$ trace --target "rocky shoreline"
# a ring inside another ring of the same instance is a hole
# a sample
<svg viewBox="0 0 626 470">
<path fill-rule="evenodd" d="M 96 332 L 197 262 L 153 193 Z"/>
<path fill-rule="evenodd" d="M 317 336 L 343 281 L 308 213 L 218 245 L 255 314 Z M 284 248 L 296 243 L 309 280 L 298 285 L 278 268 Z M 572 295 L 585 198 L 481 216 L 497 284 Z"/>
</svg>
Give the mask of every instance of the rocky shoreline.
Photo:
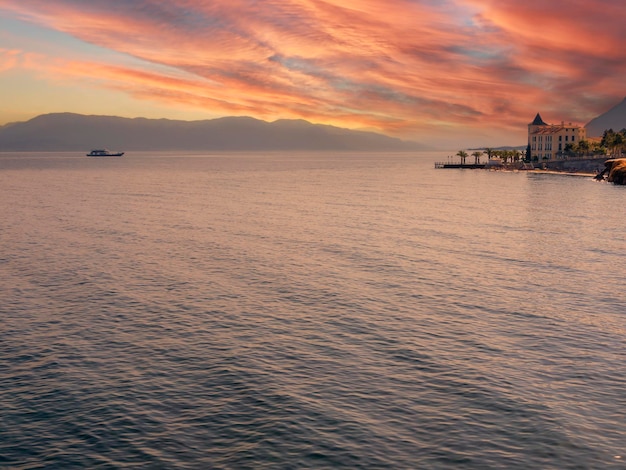
<svg viewBox="0 0 626 470">
<path fill-rule="evenodd" d="M 617 185 L 626 185 L 626 158 L 616 158 L 614 159 L 610 159 L 605 162 L 605 169 L 595 177 L 599 180 L 603 180 L 606 173 L 607 177 L 607 181 Z"/>
<path fill-rule="evenodd" d="M 542 162 L 539 168 L 534 167 L 532 164 L 519 161 L 515 162 L 492 164 L 478 164 L 454 163 L 450 162 L 446 163 L 435 163 L 435 168 L 481 169 L 487 169 L 493 171 L 524 171 L 536 174 L 549 174 L 565 176 L 573 176 L 593 178 L 599 181 L 606 181 L 618 185 L 626 185 L 626 158 L 617 158 L 607 159 L 606 157 L 600 158 L 581 158 L 565 160 Z"/>
</svg>

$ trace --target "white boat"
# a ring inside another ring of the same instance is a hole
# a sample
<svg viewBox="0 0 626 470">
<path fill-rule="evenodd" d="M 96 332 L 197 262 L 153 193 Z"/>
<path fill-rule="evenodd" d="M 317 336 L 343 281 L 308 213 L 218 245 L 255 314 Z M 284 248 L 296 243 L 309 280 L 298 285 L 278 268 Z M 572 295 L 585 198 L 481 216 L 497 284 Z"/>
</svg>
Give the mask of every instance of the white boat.
<svg viewBox="0 0 626 470">
<path fill-rule="evenodd" d="M 85 156 L 92 157 L 120 157 L 124 155 L 124 152 L 112 152 L 106 149 L 95 149 L 90 152 Z"/>
</svg>

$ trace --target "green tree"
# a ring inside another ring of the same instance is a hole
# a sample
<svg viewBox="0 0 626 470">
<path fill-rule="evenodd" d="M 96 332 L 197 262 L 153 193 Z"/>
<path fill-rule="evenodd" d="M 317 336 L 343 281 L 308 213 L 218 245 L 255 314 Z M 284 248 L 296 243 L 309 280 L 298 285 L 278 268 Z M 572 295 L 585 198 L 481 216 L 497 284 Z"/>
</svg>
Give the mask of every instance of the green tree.
<svg viewBox="0 0 626 470">
<path fill-rule="evenodd" d="M 626 139 L 624 135 L 623 136 L 621 132 L 615 134 L 613 143 L 614 145 L 613 149 L 615 154 L 621 154 L 623 150 L 626 143 Z"/>
<path fill-rule="evenodd" d="M 475 159 L 475 163 L 477 166 L 480 162 L 480 156 L 481 156 L 483 152 L 479 151 L 474 151 L 472 154 L 472 155 Z"/>
<path fill-rule="evenodd" d="M 588 155 L 591 147 L 589 141 L 583 139 L 583 140 L 579 141 L 576 147 L 579 154 L 584 155 Z"/>
<path fill-rule="evenodd" d="M 590 143 L 590 150 L 593 155 L 600 155 L 605 153 L 605 149 L 601 146 L 601 143 L 597 141 L 594 141 Z"/>
<path fill-rule="evenodd" d="M 615 146 L 616 134 L 611 127 L 610 129 L 605 130 L 602 137 L 601 144 L 612 156 L 615 150 Z"/>
</svg>

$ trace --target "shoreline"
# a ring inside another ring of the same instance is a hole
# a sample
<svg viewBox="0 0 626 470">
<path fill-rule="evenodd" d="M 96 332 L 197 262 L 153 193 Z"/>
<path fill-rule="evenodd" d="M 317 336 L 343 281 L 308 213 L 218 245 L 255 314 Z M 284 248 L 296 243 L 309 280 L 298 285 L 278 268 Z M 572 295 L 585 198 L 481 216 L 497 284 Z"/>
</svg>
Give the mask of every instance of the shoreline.
<svg viewBox="0 0 626 470">
<path fill-rule="evenodd" d="M 577 172 L 553 170 L 548 169 L 544 170 L 540 169 L 533 169 L 531 170 L 519 170 L 521 171 L 525 171 L 529 173 L 540 174 L 545 174 L 565 176 L 584 177 L 594 178 L 599 173 L 585 172 Z"/>
</svg>

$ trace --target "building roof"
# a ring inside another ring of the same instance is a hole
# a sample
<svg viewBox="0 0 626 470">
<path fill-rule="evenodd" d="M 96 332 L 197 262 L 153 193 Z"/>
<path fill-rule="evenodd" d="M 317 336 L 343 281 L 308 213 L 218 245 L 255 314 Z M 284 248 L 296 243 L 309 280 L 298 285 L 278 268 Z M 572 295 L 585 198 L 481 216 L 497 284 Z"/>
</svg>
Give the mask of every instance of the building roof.
<svg viewBox="0 0 626 470">
<path fill-rule="evenodd" d="M 542 119 L 539 113 L 538 112 L 531 125 L 540 125 L 544 126 L 547 125 Z"/>
<path fill-rule="evenodd" d="M 546 124 L 546 125 L 529 130 L 529 134 L 557 134 L 563 132 L 576 131 L 580 132 L 585 130 L 585 128 L 577 125 L 570 124 L 569 126 L 559 125 L 550 125 Z"/>
<path fill-rule="evenodd" d="M 546 125 L 546 127 L 542 127 L 534 130 L 529 133 L 533 134 L 556 134 L 564 130 L 564 127 L 558 126 L 552 126 Z"/>
</svg>

